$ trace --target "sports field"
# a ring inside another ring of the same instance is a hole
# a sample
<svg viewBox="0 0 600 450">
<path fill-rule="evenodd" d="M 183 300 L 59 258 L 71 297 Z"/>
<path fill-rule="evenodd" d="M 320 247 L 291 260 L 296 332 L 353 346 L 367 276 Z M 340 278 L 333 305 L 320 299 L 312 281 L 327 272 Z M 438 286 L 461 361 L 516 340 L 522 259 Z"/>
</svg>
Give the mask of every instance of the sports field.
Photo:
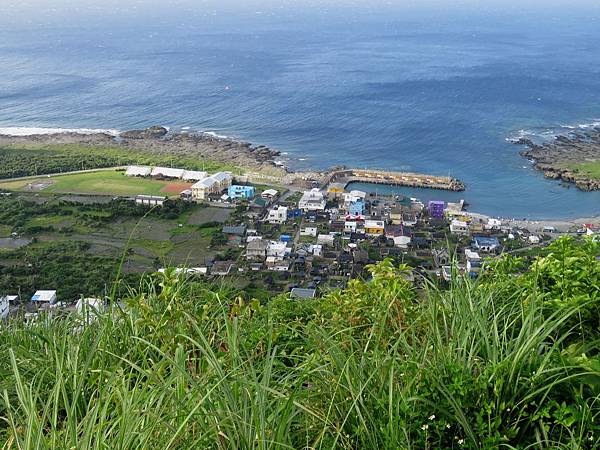
<svg viewBox="0 0 600 450">
<path fill-rule="evenodd" d="M 53 193 L 105 194 L 110 195 L 136 195 L 140 194 L 153 195 L 165 195 L 170 196 L 175 195 L 192 185 L 187 183 L 163 181 L 125 176 L 123 172 L 102 170 L 103 171 L 44 177 L 33 179 L 0 182 L 0 188 L 11 190 L 48 192 Z"/>
</svg>

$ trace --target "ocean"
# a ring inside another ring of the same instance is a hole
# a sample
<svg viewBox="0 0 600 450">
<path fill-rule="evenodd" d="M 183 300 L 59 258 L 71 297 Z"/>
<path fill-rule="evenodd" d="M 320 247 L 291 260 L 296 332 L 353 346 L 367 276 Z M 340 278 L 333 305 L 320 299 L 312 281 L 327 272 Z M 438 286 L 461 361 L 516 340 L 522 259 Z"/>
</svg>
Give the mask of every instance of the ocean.
<svg viewBox="0 0 600 450">
<path fill-rule="evenodd" d="M 600 192 L 586 193 L 543 178 L 507 139 L 524 135 L 544 140 L 572 128 L 600 123 L 600 9 L 592 5 L 585 8 L 502 8 L 482 10 L 360 6 L 336 9 L 319 7 L 318 3 L 304 9 L 292 6 L 220 11 L 197 8 L 161 13 L 87 14 L 80 12 L 69 20 L 43 15 L 24 20 L 0 20 L 0 128 L 36 127 L 125 130 L 159 124 L 175 130 L 208 131 L 282 150 L 290 167 L 324 169 L 337 165 L 430 173 L 461 178 L 468 188 L 461 194 L 396 190 L 425 198 L 465 198 L 472 210 L 496 216 L 523 218 L 573 218 L 600 214 Z"/>
</svg>

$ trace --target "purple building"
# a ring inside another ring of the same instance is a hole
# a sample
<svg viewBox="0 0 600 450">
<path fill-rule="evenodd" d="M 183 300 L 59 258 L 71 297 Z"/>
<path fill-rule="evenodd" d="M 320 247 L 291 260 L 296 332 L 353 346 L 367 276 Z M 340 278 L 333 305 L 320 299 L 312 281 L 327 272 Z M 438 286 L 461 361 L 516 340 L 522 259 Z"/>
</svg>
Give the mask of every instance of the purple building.
<svg viewBox="0 0 600 450">
<path fill-rule="evenodd" d="M 429 201 L 428 204 L 428 210 L 431 217 L 436 218 L 443 218 L 444 216 L 445 202 L 443 201 Z"/>
</svg>

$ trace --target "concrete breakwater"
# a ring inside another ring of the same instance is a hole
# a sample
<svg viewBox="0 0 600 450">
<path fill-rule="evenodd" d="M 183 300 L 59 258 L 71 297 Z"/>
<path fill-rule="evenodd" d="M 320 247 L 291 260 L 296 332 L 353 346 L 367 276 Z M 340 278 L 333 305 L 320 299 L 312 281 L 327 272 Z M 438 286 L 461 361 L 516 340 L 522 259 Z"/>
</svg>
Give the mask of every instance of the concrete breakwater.
<svg viewBox="0 0 600 450">
<path fill-rule="evenodd" d="M 361 182 L 390 185 L 445 190 L 458 192 L 466 190 L 463 182 L 452 177 L 437 176 L 413 173 L 397 172 L 377 170 L 361 169 L 344 169 L 332 172 L 329 180 L 330 184 L 334 182 L 346 185 L 353 182 Z"/>
</svg>

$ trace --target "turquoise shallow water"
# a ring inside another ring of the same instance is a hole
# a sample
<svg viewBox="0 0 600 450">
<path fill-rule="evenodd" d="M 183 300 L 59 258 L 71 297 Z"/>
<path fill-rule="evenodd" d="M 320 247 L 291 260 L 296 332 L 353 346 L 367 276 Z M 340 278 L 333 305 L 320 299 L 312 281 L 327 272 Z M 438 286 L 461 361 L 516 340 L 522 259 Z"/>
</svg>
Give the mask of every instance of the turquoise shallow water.
<svg viewBox="0 0 600 450">
<path fill-rule="evenodd" d="M 374 11 L 361 6 L 343 11 L 325 11 L 317 7 L 296 12 L 284 9 L 203 14 L 196 10 L 180 14 L 176 11 L 145 21 L 134 15 L 64 21 L 13 22 L 0 28 L 0 127 L 130 128 L 160 124 L 177 129 L 204 130 L 272 146 L 286 153 L 293 168 L 326 168 L 337 165 L 417 171 L 458 177 L 468 185 L 463 195 L 473 210 L 499 216 L 540 218 L 600 215 L 600 193 L 583 193 L 542 178 L 506 139 L 525 133 L 546 138 L 569 127 L 592 123 L 600 118 L 600 30 L 598 9 L 554 11 L 434 12 L 409 13 L 401 9 Z M 413 194 L 428 197 L 428 191 Z"/>
</svg>

